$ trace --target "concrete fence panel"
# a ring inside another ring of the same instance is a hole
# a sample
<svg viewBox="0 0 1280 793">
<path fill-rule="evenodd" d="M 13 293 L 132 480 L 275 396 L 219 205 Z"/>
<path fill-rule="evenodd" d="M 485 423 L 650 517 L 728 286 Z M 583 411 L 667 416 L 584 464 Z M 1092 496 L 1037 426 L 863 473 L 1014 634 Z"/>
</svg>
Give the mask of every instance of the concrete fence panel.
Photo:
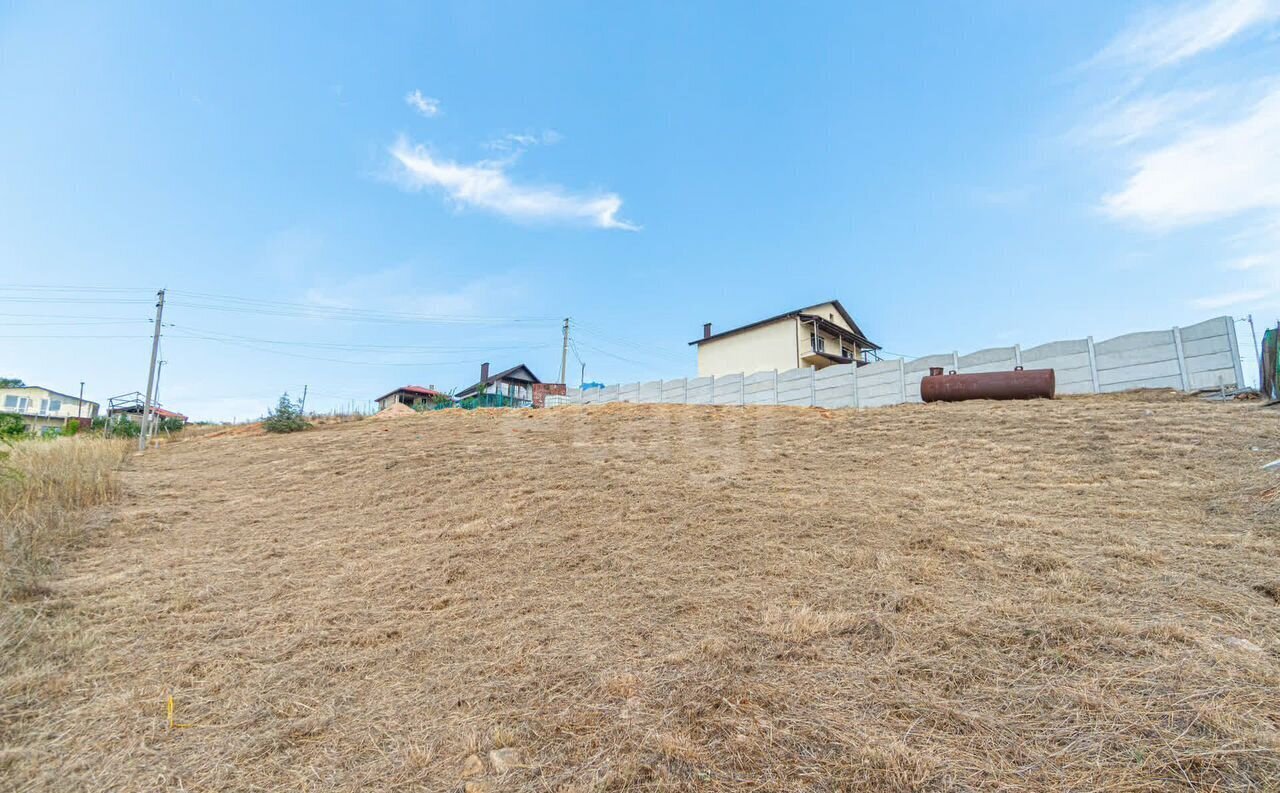
<svg viewBox="0 0 1280 793">
<path fill-rule="evenodd" d="M 1169 330 L 1132 333 L 1094 344 L 1100 392 L 1111 392 L 1142 388 L 1184 388 L 1174 331 Z"/>
<path fill-rule="evenodd" d="M 957 371 L 963 373 L 978 373 L 1004 371 L 1013 370 L 1018 364 L 1018 347 L 1000 347 L 986 349 L 958 357 L 957 365 Z"/>
<path fill-rule="evenodd" d="M 711 404 L 712 400 L 712 377 L 701 377 L 697 378 L 692 378 L 687 381 L 687 402 L 690 404 Z"/>
<path fill-rule="evenodd" d="M 688 380 L 684 378 L 679 379 L 662 381 L 661 394 L 661 400 L 663 403 L 682 404 L 687 401 L 687 394 Z"/>
<path fill-rule="evenodd" d="M 743 405 L 743 390 L 744 374 L 729 374 L 714 377 L 712 385 L 712 404 Z"/>
<path fill-rule="evenodd" d="M 640 383 L 626 383 L 619 386 L 618 401 L 632 403 L 636 403 L 638 399 L 640 387 Z"/>
<path fill-rule="evenodd" d="M 1243 381 L 1233 322 L 1230 317 L 1221 317 L 1180 329 L 1183 358 L 1191 389 L 1214 388 L 1222 386 L 1229 387 L 1243 385 Z"/>
<path fill-rule="evenodd" d="M 758 404 L 773 405 L 777 404 L 777 371 L 767 371 L 748 375 L 743 379 L 743 404 Z"/>
<path fill-rule="evenodd" d="M 915 403 L 921 402 L 920 391 L 920 382 L 931 367 L 942 367 L 945 372 L 949 372 L 955 368 L 956 358 L 954 354 L 949 353 L 928 356 L 903 363 L 903 369 L 905 380 L 905 401 Z"/>
<path fill-rule="evenodd" d="M 858 407 L 871 407 L 898 404 L 902 401 L 902 394 L 901 366 L 897 360 L 878 362 L 859 367 L 856 384 Z"/>
<path fill-rule="evenodd" d="M 598 403 L 609 403 L 619 401 L 620 386 L 616 385 L 605 386 L 603 389 L 598 389 L 600 393 Z"/>
<path fill-rule="evenodd" d="M 857 366 L 853 364 L 843 364 L 827 367 L 814 373 L 814 406 L 826 408 L 844 408 L 857 406 Z"/>
<path fill-rule="evenodd" d="M 814 395 L 814 369 L 809 367 L 786 370 L 777 373 L 777 401 L 779 405 L 802 406 L 808 407 L 813 405 Z"/>
<path fill-rule="evenodd" d="M 1025 369 L 1053 369 L 1055 373 L 1055 388 L 1057 394 L 1085 394 L 1095 392 L 1090 361 L 1090 344 L 1088 339 L 1051 342 L 1023 350 L 1021 357 Z"/>
<path fill-rule="evenodd" d="M 656 403 L 661 402 L 662 390 L 662 381 L 660 380 L 646 382 L 639 384 L 636 401 L 640 403 Z"/>
</svg>

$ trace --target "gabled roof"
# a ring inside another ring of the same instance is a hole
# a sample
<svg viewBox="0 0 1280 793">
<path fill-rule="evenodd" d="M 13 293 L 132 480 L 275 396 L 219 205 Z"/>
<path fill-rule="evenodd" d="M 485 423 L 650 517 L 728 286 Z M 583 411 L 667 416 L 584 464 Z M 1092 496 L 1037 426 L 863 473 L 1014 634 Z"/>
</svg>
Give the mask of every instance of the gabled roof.
<svg viewBox="0 0 1280 793">
<path fill-rule="evenodd" d="M 762 320 L 715 334 L 689 342 L 690 345 L 698 345 L 779 321 L 796 317 L 819 320 L 846 334 L 850 333 L 820 317 L 806 314 L 806 310 L 830 303 L 842 317 L 852 330 L 852 334 L 861 346 L 868 349 L 879 350 L 880 346 L 870 342 L 853 319 L 838 300 L 832 299 L 793 310 Z"/>
<path fill-rule="evenodd" d="M 525 364 L 520 364 L 509 369 L 489 376 L 486 380 L 478 382 L 458 393 L 455 396 L 459 398 L 467 396 L 478 391 L 481 385 L 485 385 L 506 379 L 511 375 L 521 370 L 527 375 L 527 381 L 534 383 L 542 383 Z"/>
<path fill-rule="evenodd" d="M 395 394 L 404 392 L 422 396 L 432 397 L 439 396 L 448 396 L 442 392 L 432 389 L 415 385 L 403 386 L 376 398 L 374 401 L 379 401 Z"/>
</svg>

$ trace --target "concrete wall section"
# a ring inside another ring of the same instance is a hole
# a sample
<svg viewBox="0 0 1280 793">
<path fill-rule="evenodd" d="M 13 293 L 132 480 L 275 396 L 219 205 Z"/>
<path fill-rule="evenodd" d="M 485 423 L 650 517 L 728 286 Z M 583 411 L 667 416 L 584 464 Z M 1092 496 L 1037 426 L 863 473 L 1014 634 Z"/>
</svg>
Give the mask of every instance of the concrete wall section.
<svg viewBox="0 0 1280 793">
<path fill-rule="evenodd" d="M 898 361 L 882 361 L 858 368 L 856 387 L 859 407 L 871 407 L 898 404 L 902 401 L 901 395 L 902 391 L 901 367 Z"/>
<path fill-rule="evenodd" d="M 963 373 L 977 373 L 1013 370 L 1018 364 L 1017 347 L 1001 347 L 999 348 L 989 348 L 965 355 L 959 357 L 957 371 Z"/>
<path fill-rule="evenodd" d="M 1094 344 L 1100 391 L 1105 393 L 1140 388 L 1168 388 L 1181 389 L 1183 385 L 1177 347 L 1172 329 L 1128 334 Z"/>
<path fill-rule="evenodd" d="M 857 367 L 853 364 L 843 364 L 827 367 L 816 372 L 814 380 L 815 406 L 826 408 L 848 408 L 857 406 Z"/>
<path fill-rule="evenodd" d="M 739 405 L 743 404 L 743 390 L 744 374 L 727 374 L 714 377 L 712 388 L 712 404 L 718 404 Z"/>
<path fill-rule="evenodd" d="M 777 378 L 777 384 L 778 404 L 794 406 L 812 406 L 814 397 L 814 370 L 809 367 L 778 371 Z"/>
<path fill-rule="evenodd" d="M 662 381 L 662 388 L 661 401 L 665 403 L 674 404 L 681 404 L 686 402 L 687 398 L 687 379 L 681 378 L 681 379 Z"/>
<path fill-rule="evenodd" d="M 712 377 L 704 377 L 692 378 L 687 381 L 687 402 L 690 404 L 711 404 L 712 388 Z"/>
<path fill-rule="evenodd" d="M 918 403 L 922 401 L 920 397 L 920 382 L 931 367 L 942 367 L 945 373 L 955 369 L 956 357 L 951 353 L 928 356 L 905 362 L 903 369 L 905 380 L 906 402 Z"/>
<path fill-rule="evenodd" d="M 1239 384 L 1238 357 L 1231 342 L 1235 324 L 1227 317 L 1221 317 L 1180 329 L 1183 356 L 1191 389 L 1212 388 L 1223 386 L 1231 387 Z"/>
<path fill-rule="evenodd" d="M 1022 350 L 1022 365 L 1027 369 L 1041 369 L 1050 368 L 1055 370 L 1055 386 L 1057 394 L 1074 394 L 1093 393 L 1093 381 L 1090 364 L 1089 341 L 1085 339 L 1053 342 Z"/>
<path fill-rule="evenodd" d="M 626 383 L 619 385 L 618 401 L 636 403 L 638 400 L 640 383 Z"/>
<path fill-rule="evenodd" d="M 777 371 L 769 371 L 747 375 L 743 382 L 743 404 L 763 404 L 770 405 L 777 404 Z"/>
<path fill-rule="evenodd" d="M 639 384 L 637 394 L 636 401 L 640 403 L 657 403 L 662 401 L 662 381 L 657 380 L 646 382 Z"/>
</svg>

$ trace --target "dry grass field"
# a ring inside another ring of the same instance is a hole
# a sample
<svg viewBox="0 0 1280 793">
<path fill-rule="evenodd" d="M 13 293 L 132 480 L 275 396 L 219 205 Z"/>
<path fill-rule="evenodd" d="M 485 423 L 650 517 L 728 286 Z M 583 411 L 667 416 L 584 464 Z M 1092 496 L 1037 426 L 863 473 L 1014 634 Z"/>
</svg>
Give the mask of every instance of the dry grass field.
<svg viewBox="0 0 1280 793">
<path fill-rule="evenodd" d="M 92 546 L 72 552 L 25 608 L 30 632 L 2 684 L 0 787 L 17 790 L 810 791 L 988 791 L 1280 790 L 1280 478 L 1259 468 L 1280 455 L 1280 413 L 1251 404 L 1212 404 L 1160 393 L 1036 402 L 901 406 L 867 411 L 626 405 L 534 411 L 459 411 L 331 425 L 288 436 L 227 435 L 173 442 L 127 464 L 122 501 L 99 521 Z"/>
</svg>

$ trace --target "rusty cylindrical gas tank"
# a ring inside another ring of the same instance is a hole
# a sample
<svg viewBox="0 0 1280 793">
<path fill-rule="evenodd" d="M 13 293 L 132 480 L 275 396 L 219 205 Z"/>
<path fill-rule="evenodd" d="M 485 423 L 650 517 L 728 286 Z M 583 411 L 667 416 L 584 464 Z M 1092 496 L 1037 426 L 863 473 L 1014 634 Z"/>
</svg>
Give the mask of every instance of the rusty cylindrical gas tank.
<svg viewBox="0 0 1280 793">
<path fill-rule="evenodd" d="M 950 373 L 944 375 L 941 367 L 930 368 L 930 374 L 922 379 L 920 386 L 921 399 L 925 402 L 949 402 L 976 399 L 1014 399 L 1053 398 L 1055 389 L 1054 369 L 1025 370 L 1019 366 L 1012 371 L 964 374 Z"/>
</svg>

